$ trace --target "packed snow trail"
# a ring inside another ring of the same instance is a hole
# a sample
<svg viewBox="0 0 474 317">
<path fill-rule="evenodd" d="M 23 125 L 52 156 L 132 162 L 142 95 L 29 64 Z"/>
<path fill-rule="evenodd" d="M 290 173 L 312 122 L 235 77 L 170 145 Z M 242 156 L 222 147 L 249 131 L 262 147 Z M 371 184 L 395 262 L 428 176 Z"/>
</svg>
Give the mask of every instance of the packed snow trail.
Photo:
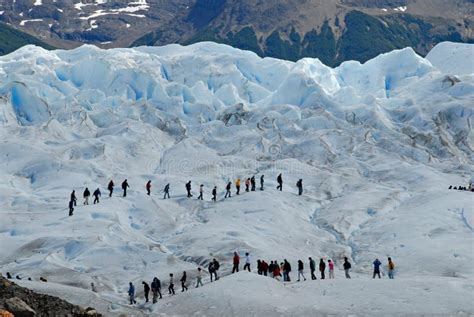
<svg viewBox="0 0 474 317">
<path fill-rule="evenodd" d="M 198 264 L 206 268 L 209 260 L 217 257 L 224 272 L 230 271 L 232 252 L 250 252 L 254 260 L 288 259 L 294 266 L 298 259 L 334 259 L 337 280 L 318 293 L 305 283 L 283 288 L 274 281 L 241 275 L 228 277 L 191 294 L 200 294 L 188 301 L 179 296 L 150 309 L 155 313 L 186 315 L 195 311 L 211 316 L 220 309 L 225 314 L 251 314 L 301 315 L 321 312 L 346 313 L 352 310 L 364 315 L 391 314 L 420 313 L 473 314 L 474 310 L 468 303 L 473 294 L 473 193 L 448 190 L 449 185 L 465 185 L 474 174 L 474 142 L 472 130 L 474 95 L 474 79 L 463 56 L 473 47 L 448 43 L 438 46 L 427 60 L 406 49 L 384 54 L 364 64 L 349 61 L 334 70 L 313 59 L 303 59 L 295 63 L 258 56 L 223 45 L 204 43 L 183 47 L 178 45 L 107 50 L 86 46 L 70 51 L 46 51 L 30 45 L 0 59 L 0 246 L 0 271 L 34 277 L 48 276 L 48 286 L 30 283 L 50 293 L 64 291 L 71 301 L 77 303 L 92 281 L 99 289 L 96 300 L 107 316 L 128 313 L 126 292 L 130 281 L 137 285 L 156 276 L 166 282 L 169 272 L 179 276 L 185 269 L 193 282 Z M 265 190 L 240 194 L 214 204 L 210 201 L 212 188 L 217 185 L 219 198 L 223 197 L 226 182 L 256 176 L 257 184 L 260 175 L 265 174 Z M 370 281 L 373 259 L 391 256 L 397 265 L 398 276 L 394 283 Z M 80 206 L 83 188 L 100 188 L 104 195 L 99 205 Z M 203 183 L 205 202 L 186 198 L 184 184 L 191 179 L 194 193 Z M 352 261 L 354 281 L 339 281 L 344 255 Z M 68 197 L 74 188 L 79 201 L 73 217 L 68 217 Z M 120 197 L 119 186 L 127 178 L 131 187 L 126 198 Z M 114 197 L 105 197 L 107 184 L 112 178 L 116 184 Z M 295 184 L 302 177 L 304 186 L 304 196 L 298 197 Z M 276 190 L 276 176 L 283 173 L 283 193 Z M 171 199 L 163 200 L 162 188 L 169 182 Z M 380 305 L 361 298 L 373 298 L 374 292 L 384 299 Z M 146 196 L 145 183 L 152 180 L 152 196 Z M 228 292 L 241 289 L 243 295 Z M 449 63 L 438 62 L 449 57 Z"/>
</svg>

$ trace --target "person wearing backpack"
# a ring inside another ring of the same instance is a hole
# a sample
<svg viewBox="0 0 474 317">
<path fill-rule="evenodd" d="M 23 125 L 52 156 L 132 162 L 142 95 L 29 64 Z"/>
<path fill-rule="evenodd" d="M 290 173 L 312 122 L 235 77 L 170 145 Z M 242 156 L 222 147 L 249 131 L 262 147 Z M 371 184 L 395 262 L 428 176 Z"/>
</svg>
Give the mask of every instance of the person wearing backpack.
<svg viewBox="0 0 474 317">
<path fill-rule="evenodd" d="M 216 282 L 219 278 L 218 273 L 218 271 L 220 267 L 220 263 L 214 258 L 212 262 L 213 262 L 215 273 L 214 272 L 215 276 L 215 277 Z"/>
<path fill-rule="evenodd" d="M 160 280 L 156 277 L 155 276 L 151 284 L 151 290 L 153 294 L 153 303 L 155 303 L 157 302 L 158 294 L 161 300 L 162 297 L 161 290 L 161 284 Z"/>
<path fill-rule="evenodd" d="M 188 289 L 187 285 L 186 287 L 187 276 L 186 271 L 183 271 L 183 274 L 180 280 L 182 288 L 182 292 L 187 291 Z"/>
<path fill-rule="evenodd" d="M 228 182 L 228 184 L 226 186 L 226 191 L 225 198 L 230 197 L 231 197 L 231 188 L 232 182 Z"/>
<path fill-rule="evenodd" d="M 130 187 L 128 183 L 127 179 L 125 179 L 122 183 L 121 188 L 122 186 L 123 192 L 123 197 L 126 197 L 127 193 L 127 188 L 131 188 Z"/>
<path fill-rule="evenodd" d="M 298 260 L 298 280 L 297 280 L 299 283 L 301 275 L 304 279 L 305 282 L 306 280 L 306 279 L 303 273 L 304 267 L 304 265 L 302 261 L 300 260 Z"/>
<path fill-rule="evenodd" d="M 144 281 L 142 281 L 142 283 L 144 287 L 144 294 L 146 302 L 149 302 L 149 298 L 150 286 Z"/>
<path fill-rule="evenodd" d="M 112 180 L 110 180 L 110 181 L 107 188 L 109 191 L 109 197 L 112 197 L 114 186 L 115 186 Z"/>
<path fill-rule="evenodd" d="M 84 205 L 88 205 L 88 200 L 91 194 L 88 188 L 86 186 L 86 190 L 85 188 L 83 195 L 84 199 Z"/>
</svg>

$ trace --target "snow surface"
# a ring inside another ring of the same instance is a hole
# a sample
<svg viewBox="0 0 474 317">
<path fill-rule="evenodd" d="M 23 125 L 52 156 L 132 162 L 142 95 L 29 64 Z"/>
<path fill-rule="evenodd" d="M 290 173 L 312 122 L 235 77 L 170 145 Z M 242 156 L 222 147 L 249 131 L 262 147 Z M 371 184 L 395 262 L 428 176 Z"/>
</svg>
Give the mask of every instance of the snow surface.
<svg viewBox="0 0 474 317">
<path fill-rule="evenodd" d="M 440 69 L 442 72 L 453 75 L 465 75 L 474 74 L 474 45 L 448 42 L 444 42 L 439 44 L 430 51 L 426 58 L 436 67 Z"/>
<path fill-rule="evenodd" d="M 262 59 L 252 53 L 213 43 L 202 43 L 185 47 L 177 45 L 105 50 L 88 45 L 69 51 L 47 51 L 30 45 L 0 59 L 0 174 L 0 271 L 37 279 L 46 275 L 49 283 L 21 282 L 34 289 L 62 296 L 75 303 L 95 306 L 108 315 L 131 314 L 241 316 L 340 314 L 381 315 L 420 314 L 474 314 L 473 257 L 474 193 L 447 189 L 449 185 L 466 185 L 474 172 L 472 121 L 474 109 L 474 76 L 466 73 L 455 78 L 408 48 L 384 54 L 363 64 L 348 61 L 334 70 L 309 57 L 296 63 L 268 58 Z M 251 253 L 253 259 L 290 260 L 295 272 L 297 259 L 332 258 L 336 264 L 336 280 L 285 284 L 244 272 L 160 302 L 155 306 L 141 302 L 137 308 L 127 306 L 126 290 L 130 280 L 141 290 L 141 281 L 158 276 L 166 284 L 168 274 L 186 271 L 193 284 L 198 264 L 205 267 L 213 256 L 223 264 L 221 274 L 227 275 L 231 267 L 231 256 L 234 250 Z M 266 191 L 245 193 L 223 201 L 223 188 L 228 180 L 266 174 Z M 386 264 L 386 256 L 392 256 L 397 267 L 396 280 L 371 280 L 371 262 L 377 257 Z M 99 186 L 104 194 L 99 205 L 83 206 L 81 196 L 85 185 L 92 191 Z M 192 179 L 194 191 L 205 184 L 204 202 L 185 198 L 184 182 Z M 70 190 L 75 189 L 79 200 L 73 218 L 66 215 Z M 353 264 L 353 280 L 343 280 L 342 259 L 347 255 Z M 132 188 L 126 198 L 120 197 L 120 182 L 127 177 Z M 105 187 L 111 178 L 117 184 L 115 197 L 107 198 Z M 285 182 L 283 193 L 277 192 L 275 178 L 282 171 Z M 302 177 L 306 193 L 298 198 L 294 184 Z M 171 200 L 161 200 L 164 184 L 171 183 Z M 219 190 L 219 202 L 210 203 L 210 191 L 215 184 Z M 152 180 L 152 197 L 144 194 L 146 180 Z M 91 281 L 98 286 L 98 295 L 89 291 Z M 437 53 L 448 57 L 451 51 L 444 49 Z"/>
</svg>

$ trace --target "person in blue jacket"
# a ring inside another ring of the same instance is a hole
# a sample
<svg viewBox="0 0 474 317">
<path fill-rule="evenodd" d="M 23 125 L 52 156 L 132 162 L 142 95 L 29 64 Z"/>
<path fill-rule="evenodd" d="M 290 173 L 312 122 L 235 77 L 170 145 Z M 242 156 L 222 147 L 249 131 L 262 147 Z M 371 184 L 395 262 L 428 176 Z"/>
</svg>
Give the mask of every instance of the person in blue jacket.
<svg viewBox="0 0 474 317">
<path fill-rule="evenodd" d="M 378 257 L 373 263 L 374 268 L 373 277 L 374 278 L 375 278 L 377 274 L 379 278 L 381 278 L 380 271 L 380 266 L 383 264 L 379 261 Z"/>
<path fill-rule="evenodd" d="M 130 305 L 135 304 L 136 304 L 135 297 L 135 288 L 131 281 L 129 284 L 129 288 L 128 293 L 130 301 Z"/>
</svg>

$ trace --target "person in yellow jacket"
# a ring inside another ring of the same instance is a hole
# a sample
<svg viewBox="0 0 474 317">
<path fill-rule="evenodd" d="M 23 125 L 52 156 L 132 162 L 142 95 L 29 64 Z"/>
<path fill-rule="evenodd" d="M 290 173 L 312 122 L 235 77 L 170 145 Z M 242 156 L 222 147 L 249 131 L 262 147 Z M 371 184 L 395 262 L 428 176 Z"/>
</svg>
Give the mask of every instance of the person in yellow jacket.
<svg viewBox="0 0 474 317">
<path fill-rule="evenodd" d="M 391 258 L 392 257 L 388 257 L 388 275 L 389 279 L 394 279 L 394 273 L 395 265 Z"/>
<path fill-rule="evenodd" d="M 235 180 L 235 185 L 237 190 L 236 193 L 236 195 L 239 195 L 240 191 L 240 186 L 241 182 L 240 178 L 237 178 L 236 182 Z"/>
</svg>

